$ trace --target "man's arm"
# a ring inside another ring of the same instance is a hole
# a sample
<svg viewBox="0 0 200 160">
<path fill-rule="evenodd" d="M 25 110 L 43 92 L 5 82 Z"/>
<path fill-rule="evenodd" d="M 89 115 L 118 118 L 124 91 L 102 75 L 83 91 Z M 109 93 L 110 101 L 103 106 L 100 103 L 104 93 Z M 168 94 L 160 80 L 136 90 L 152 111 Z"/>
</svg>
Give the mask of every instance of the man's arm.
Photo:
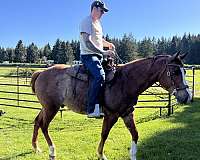
<svg viewBox="0 0 200 160">
<path fill-rule="evenodd" d="M 91 35 L 87 33 L 83 32 L 81 32 L 81 37 L 82 35 L 83 41 L 84 41 L 87 48 L 92 51 L 96 53 L 100 53 L 103 54 L 106 52 L 100 48 L 93 43 L 91 39 Z"/>
</svg>

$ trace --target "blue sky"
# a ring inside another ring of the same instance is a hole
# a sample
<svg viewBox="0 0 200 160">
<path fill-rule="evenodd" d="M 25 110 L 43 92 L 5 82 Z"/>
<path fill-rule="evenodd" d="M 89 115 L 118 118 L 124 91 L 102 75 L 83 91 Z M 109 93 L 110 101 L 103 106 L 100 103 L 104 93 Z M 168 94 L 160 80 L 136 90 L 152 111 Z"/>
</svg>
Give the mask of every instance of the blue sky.
<svg viewBox="0 0 200 160">
<path fill-rule="evenodd" d="M 1 0 L 0 11 L 0 46 L 7 47 L 14 47 L 21 38 L 26 46 L 32 42 L 41 47 L 49 42 L 52 46 L 58 37 L 63 40 L 78 40 L 79 36 L 79 23 L 84 17 L 90 14 L 90 5 L 93 0 Z M 105 0 L 105 2 L 110 10 L 110 11 L 103 16 L 102 21 L 104 34 L 108 34 L 112 37 L 121 38 L 124 33 L 132 33 L 137 40 L 141 40 L 145 37 L 154 37 L 159 38 L 163 36 L 167 38 L 176 35 L 181 36 L 185 33 L 198 34 L 200 33 L 200 0 Z"/>
</svg>

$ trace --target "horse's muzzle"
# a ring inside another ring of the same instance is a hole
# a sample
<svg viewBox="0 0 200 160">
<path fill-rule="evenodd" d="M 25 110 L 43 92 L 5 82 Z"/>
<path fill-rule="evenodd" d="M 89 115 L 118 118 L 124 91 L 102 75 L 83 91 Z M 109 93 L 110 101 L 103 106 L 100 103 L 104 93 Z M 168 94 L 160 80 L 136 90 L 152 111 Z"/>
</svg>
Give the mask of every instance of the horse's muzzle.
<svg viewBox="0 0 200 160">
<path fill-rule="evenodd" d="M 174 95 L 176 98 L 178 103 L 182 104 L 186 104 L 190 102 L 191 102 L 192 98 L 191 91 L 190 93 L 189 89 L 185 89 L 183 90 L 178 90 L 178 91 L 174 93 Z"/>
</svg>

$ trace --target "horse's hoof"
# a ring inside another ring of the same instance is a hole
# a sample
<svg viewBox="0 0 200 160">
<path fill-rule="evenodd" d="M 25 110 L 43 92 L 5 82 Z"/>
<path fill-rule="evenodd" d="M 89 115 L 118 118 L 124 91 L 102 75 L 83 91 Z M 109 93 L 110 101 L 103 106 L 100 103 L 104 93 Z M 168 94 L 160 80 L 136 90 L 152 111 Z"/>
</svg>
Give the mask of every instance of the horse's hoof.
<svg viewBox="0 0 200 160">
<path fill-rule="evenodd" d="M 135 155 L 131 155 L 130 159 L 132 160 L 136 160 L 136 155 L 134 154 Z"/>
<path fill-rule="evenodd" d="M 98 160 L 108 160 L 106 156 L 104 154 L 100 155 L 102 154 L 98 154 Z"/>
<path fill-rule="evenodd" d="M 136 157 L 131 157 L 131 160 L 136 160 Z"/>
<path fill-rule="evenodd" d="M 37 153 L 42 153 L 42 151 L 38 146 L 37 148 L 33 148 L 34 152 Z"/>
<path fill-rule="evenodd" d="M 50 156 L 49 154 L 49 160 L 56 160 L 56 157 L 54 156 Z"/>
<path fill-rule="evenodd" d="M 136 157 L 131 157 L 131 160 L 136 160 Z"/>
</svg>

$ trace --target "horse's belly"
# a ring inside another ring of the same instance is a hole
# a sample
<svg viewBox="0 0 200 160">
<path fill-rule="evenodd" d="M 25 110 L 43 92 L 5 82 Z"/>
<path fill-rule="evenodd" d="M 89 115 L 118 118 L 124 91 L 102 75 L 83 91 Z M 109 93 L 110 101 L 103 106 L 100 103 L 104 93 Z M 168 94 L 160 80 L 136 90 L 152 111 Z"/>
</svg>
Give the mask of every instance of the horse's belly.
<svg viewBox="0 0 200 160">
<path fill-rule="evenodd" d="M 67 85 L 65 97 L 64 102 L 65 105 L 71 110 L 78 113 L 85 114 L 86 112 L 86 104 L 88 88 L 88 84 L 87 82 L 78 80 L 74 78 L 71 78 Z"/>
</svg>

